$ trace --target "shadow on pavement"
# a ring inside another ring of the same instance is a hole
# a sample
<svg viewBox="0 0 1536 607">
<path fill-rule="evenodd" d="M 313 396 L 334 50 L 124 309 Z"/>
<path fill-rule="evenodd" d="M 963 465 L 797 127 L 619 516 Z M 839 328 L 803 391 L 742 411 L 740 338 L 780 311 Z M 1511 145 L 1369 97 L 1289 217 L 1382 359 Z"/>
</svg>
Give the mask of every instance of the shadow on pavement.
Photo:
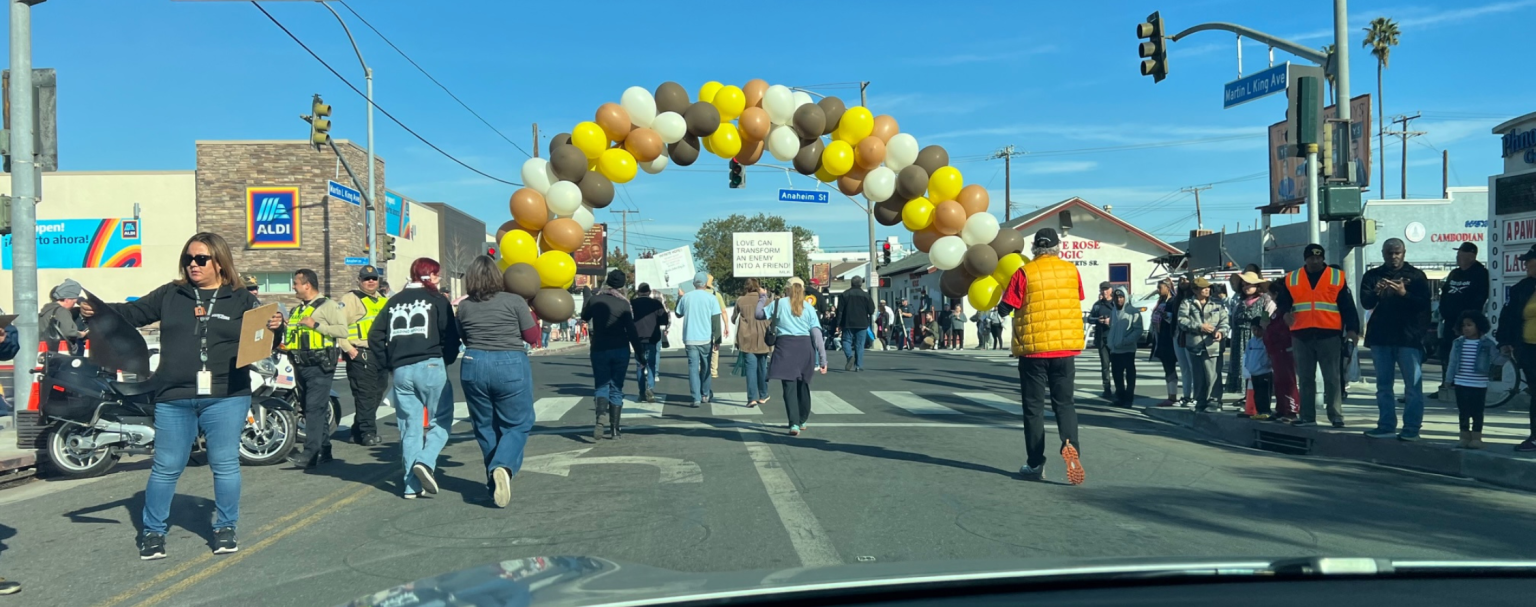
<svg viewBox="0 0 1536 607">
<path fill-rule="evenodd" d="M 169 529 L 179 527 L 191 532 L 204 539 L 211 549 L 213 545 L 213 523 L 216 502 L 210 499 L 178 493 L 173 497 L 166 523 Z M 133 537 L 136 541 L 143 528 L 144 491 L 140 490 L 129 497 L 68 512 L 61 515 L 73 523 L 98 524 L 119 524 L 117 520 L 90 515 L 121 509 L 126 510 Z"/>
</svg>

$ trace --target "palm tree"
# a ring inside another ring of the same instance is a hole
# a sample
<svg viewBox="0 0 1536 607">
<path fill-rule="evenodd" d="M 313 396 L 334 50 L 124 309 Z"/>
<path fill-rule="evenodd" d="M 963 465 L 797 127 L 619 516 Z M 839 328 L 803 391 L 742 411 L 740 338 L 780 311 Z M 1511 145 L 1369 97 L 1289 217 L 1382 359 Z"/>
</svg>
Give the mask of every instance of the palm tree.
<svg viewBox="0 0 1536 607">
<path fill-rule="evenodd" d="M 1378 107 L 1377 121 L 1379 125 L 1385 118 L 1383 111 L 1382 72 L 1388 66 L 1391 49 L 1399 44 L 1399 30 L 1397 24 L 1389 18 L 1379 17 L 1372 20 L 1368 26 L 1364 28 L 1366 34 L 1361 46 L 1370 49 L 1372 56 L 1377 59 Z M 1378 146 L 1380 171 L 1379 198 L 1384 198 L 1385 182 L 1384 140 L 1385 128 L 1378 127 Z"/>
<path fill-rule="evenodd" d="M 1335 78 L 1334 74 L 1330 73 L 1325 74 L 1326 83 L 1328 86 L 1327 99 L 1333 99 L 1333 94 L 1332 89 L 1334 84 Z M 1329 44 L 1324 46 L 1320 49 L 1323 54 L 1329 57 L 1331 61 L 1335 48 L 1335 44 Z"/>
</svg>

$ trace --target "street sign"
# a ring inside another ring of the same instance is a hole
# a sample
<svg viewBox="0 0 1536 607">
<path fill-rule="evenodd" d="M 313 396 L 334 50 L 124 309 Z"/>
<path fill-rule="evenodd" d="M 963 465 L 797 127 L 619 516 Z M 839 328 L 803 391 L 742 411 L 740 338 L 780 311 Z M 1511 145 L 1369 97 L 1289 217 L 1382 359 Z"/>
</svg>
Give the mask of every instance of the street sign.
<svg viewBox="0 0 1536 607">
<path fill-rule="evenodd" d="M 787 189 L 779 189 L 779 201 L 784 202 L 795 202 L 825 204 L 830 203 L 830 193 L 826 191 L 800 190 Z"/>
<path fill-rule="evenodd" d="M 327 195 L 331 197 L 343 200 L 355 205 L 361 206 L 362 202 L 362 196 L 360 191 L 337 182 L 328 180 L 327 185 Z"/>
<path fill-rule="evenodd" d="M 368 259 L 365 257 L 345 257 L 345 265 L 350 266 L 361 266 L 368 265 Z"/>
<path fill-rule="evenodd" d="M 1290 64 L 1287 62 L 1225 84 L 1223 94 L 1223 108 L 1228 109 L 1261 98 L 1286 91 L 1289 83 L 1289 72 Z"/>
</svg>

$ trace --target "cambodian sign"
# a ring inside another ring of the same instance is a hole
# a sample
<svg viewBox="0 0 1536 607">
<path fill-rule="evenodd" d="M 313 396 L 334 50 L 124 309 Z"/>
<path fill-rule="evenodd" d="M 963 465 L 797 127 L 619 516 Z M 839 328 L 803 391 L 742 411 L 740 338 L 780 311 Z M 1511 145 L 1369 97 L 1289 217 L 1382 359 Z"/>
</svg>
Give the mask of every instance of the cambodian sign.
<svg viewBox="0 0 1536 607">
<path fill-rule="evenodd" d="M 771 233 L 755 232 L 753 233 L 733 233 L 733 276 L 740 278 L 786 278 L 793 276 L 793 232 L 777 232 Z"/>
</svg>

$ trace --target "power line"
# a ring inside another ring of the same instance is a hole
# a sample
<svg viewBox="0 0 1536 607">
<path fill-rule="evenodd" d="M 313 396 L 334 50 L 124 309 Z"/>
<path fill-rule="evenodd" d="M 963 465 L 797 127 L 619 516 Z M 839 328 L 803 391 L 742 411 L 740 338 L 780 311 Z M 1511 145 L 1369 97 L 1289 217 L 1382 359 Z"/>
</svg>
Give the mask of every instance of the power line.
<svg viewBox="0 0 1536 607">
<path fill-rule="evenodd" d="M 1029 152 L 1030 157 L 1071 155 L 1160 148 L 1199 144 L 1262 138 L 1268 134 L 1245 134 L 1181 140 L 1175 140 L 1118 146 L 1036 151 Z M 993 153 L 962 156 L 952 162 L 967 163 L 989 160 L 993 157 Z"/>
<path fill-rule="evenodd" d="M 411 58 L 363 17 L 344 0 L 340 3 L 392 48 L 410 63 L 414 67 L 456 101 L 465 109 L 499 136 L 525 155 L 531 157 L 531 155 L 519 145 L 506 136 L 458 97 Z"/>
<path fill-rule="evenodd" d="M 468 164 L 442 149 L 406 125 L 380 105 L 374 102 L 373 107 L 400 127 L 426 145 L 461 166 L 484 177 L 504 184 L 521 187 L 523 184 L 499 178 L 486 173 Z M 257 2 L 253 0 L 251 4 L 259 10 L 285 33 L 357 95 L 366 99 L 367 96 L 316 53 Z"/>
</svg>

